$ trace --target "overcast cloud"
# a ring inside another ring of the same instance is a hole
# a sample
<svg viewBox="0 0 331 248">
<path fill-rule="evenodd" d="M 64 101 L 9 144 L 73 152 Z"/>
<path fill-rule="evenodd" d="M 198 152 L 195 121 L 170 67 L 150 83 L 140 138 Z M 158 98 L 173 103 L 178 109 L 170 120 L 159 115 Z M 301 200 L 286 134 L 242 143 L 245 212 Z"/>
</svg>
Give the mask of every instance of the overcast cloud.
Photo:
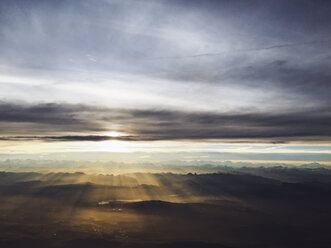
<svg viewBox="0 0 331 248">
<path fill-rule="evenodd" d="M 31 1 L 5 0 L 0 3 L 0 132 L 3 140 L 34 139 L 64 141 L 69 140 L 98 141 L 110 139 L 137 140 L 219 140 L 253 142 L 330 141 L 331 17 L 331 1 L 310 1 L 306 0 L 282 1 L 150 1 L 146 0 L 104 1 Z M 124 132 L 122 137 L 107 137 L 106 131 Z"/>
</svg>

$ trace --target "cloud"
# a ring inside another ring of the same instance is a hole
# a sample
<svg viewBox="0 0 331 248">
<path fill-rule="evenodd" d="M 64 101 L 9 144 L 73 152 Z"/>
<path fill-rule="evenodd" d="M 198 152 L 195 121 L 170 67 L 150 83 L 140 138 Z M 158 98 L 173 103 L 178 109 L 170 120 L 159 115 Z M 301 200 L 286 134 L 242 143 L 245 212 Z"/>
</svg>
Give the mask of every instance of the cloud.
<svg viewBox="0 0 331 248">
<path fill-rule="evenodd" d="M 294 0 L 290 1 L 188 1 L 55 1 L 18 1 L 1 1 L 0 6 L 0 65 L 0 98 L 10 102 L 0 102 L 0 133 L 4 139 L 41 139 L 47 141 L 59 141 L 76 140 L 96 141 L 112 139 L 133 140 L 219 140 L 241 142 L 251 142 L 330 141 L 330 58 L 328 42 L 331 36 L 330 19 L 331 5 L 329 1 Z M 111 131 L 122 132 L 123 136 L 109 137 L 105 134 Z M 31 103 L 17 103 L 17 98 Z M 147 58 L 162 58 L 155 61 Z M 49 100 L 49 105 L 41 103 Z"/>
<path fill-rule="evenodd" d="M 180 108 L 185 104 L 190 108 L 204 106 L 212 109 L 215 105 L 230 109 L 245 106 L 263 108 L 264 95 L 268 95 L 268 106 L 278 109 L 288 100 L 301 107 L 304 102 L 320 104 L 320 101 L 326 101 L 325 90 L 318 91 L 323 97 L 315 93 L 319 88 L 310 82 L 325 79 L 330 67 L 326 60 L 321 62 L 322 57 L 330 56 L 328 46 L 324 41 L 330 41 L 330 3 L 326 1 L 255 1 L 183 1 L 55 1 L 4 1 L 0 1 L 0 26 L 1 52 L 0 65 L 1 81 L 0 98 L 13 100 L 22 99 L 27 101 L 92 102 L 101 105 L 117 103 L 123 107 L 129 107 L 130 100 L 140 107 L 165 105 Z M 276 60 L 286 60 L 288 69 L 267 68 L 269 63 Z M 169 58 L 174 56 L 179 58 L 200 56 L 198 59 L 152 60 L 148 58 Z M 215 102 L 210 103 L 201 98 L 208 98 L 210 94 L 215 94 Z M 122 77 L 129 76 L 130 85 L 120 82 Z M 13 75 L 21 78 L 8 82 L 8 78 Z M 263 89 L 256 92 L 249 84 Z M 133 98 L 119 96 L 122 91 Z M 146 89 L 142 97 L 138 89 Z M 208 83 L 214 83 L 213 87 L 204 87 Z M 227 87 L 232 89 L 232 93 L 225 92 Z M 163 86 L 172 83 L 171 89 Z M 202 95 L 199 87 L 205 88 Z M 241 92 L 248 92 L 243 98 Z M 166 100 L 156 100 L 161 96 Z M 308 95 L 311 101 L 306 101 Z M 265 94 L 258 94 L 263 90 Z"/>
<path fill-rule="evenodd" d="M 0 107 L 0 128 L 3 140 L 20 140 L 35 139 L 49 141 L 95 141 L 114 140 L 137 141 L 178 140 L 227 140 L 248 142 L 259 141 L 267 142 L 314 141 L 329 141 L 331 136 L 331 112 L 329 108 L 319 109 L 313 109 L 307 112 L 264 113 L 256 112 L 241 112 L 233 113 L 225 112 L 221 113 L 215 112 L 190 112 L 169 110 L 147 109 L 114 109 L 95 106 L 68 104 L 43 104 L 33 105 L 2 103 Z M 106 131 L 118 131 L 124 135 L 115 137 L 105 135 Z"/>
<path fill-rule="evenodd" d="M 309 98 L 314 101 L 319 101 L 320 104 L 329 105 L 330 101 L 328 93 L 331 89 L 330 81 L 331 79 L 331 73 L 326 68 L 330 63 L 325 58 L 310 64 L 297 64 L 290 60 L 274 60 L 272 61 L 264 60 L 252 63 L 248 63 L 244 65 L 230 70 L 223 74 L 220 74 L 214 78 L 214 82 L 221 81 L 225 79 L 230 79 L 235 84 L 245 85 L 249 87 L 256 87 L 268 89 L 280 89 L 287 95 Z"/>
<path fill-rule="evenodd" d="M 101 136 L 93 135 L 81 136 L 73 135 L 71 136 L 18 136 L 4 137 L 0 137 L 0 140 L 11 141 L 35 140 L 48 141 L 102 141 L 114 139 L 110 136 Z"/>
<path fill-rule="evenodd" d="M 16 133 L 25 133 L 32 134 L 36 133 L 69 132 L 82 132 L 84 131 L 91 132 L 107 130 L 96 120 L 91 122 L 90 119 L 95 117 L 95 113 L 101 113 L 103 109 L 77 104 L 76 105 L 70 104 L 51 103 L 30 105 L 28 104 L 15 104 L 0 102 L 0 132 Z"/>
</svg>

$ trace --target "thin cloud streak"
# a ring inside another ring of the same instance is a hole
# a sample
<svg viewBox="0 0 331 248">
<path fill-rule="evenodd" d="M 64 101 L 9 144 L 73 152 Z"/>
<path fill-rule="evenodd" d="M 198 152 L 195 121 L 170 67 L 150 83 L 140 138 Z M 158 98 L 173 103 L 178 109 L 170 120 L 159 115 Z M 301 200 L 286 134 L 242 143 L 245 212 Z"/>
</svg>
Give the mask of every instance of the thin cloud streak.
<svg viewBox="0 0 331 248">
<path fill-rule="evenodd" d="M 331 42 L 328 40 L 322 40 L 318 41 L 309 41 L 303 42 L 287 43 L 269 46 L 257 48 L 253 48 L 241 49 L 233 50 L 218 52 L 204 53 L 189 55 L 180 56 L 176 56 L 158 57 L 150 58 L 150 60 L 160 60 L 185 59 L 202 57 L 217 56 L 233 53 L 241 53 L 259 51 L 277 49 L 294 47 L 301 46 L 316 45 Z"/>
</svg>

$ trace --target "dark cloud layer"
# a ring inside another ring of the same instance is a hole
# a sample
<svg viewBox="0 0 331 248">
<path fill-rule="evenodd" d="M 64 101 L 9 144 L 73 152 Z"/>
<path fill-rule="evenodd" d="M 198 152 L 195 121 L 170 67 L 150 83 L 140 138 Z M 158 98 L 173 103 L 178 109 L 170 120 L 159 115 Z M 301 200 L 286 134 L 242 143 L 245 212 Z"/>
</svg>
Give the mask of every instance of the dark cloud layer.
<svg viewBox="0 0 331 248">
<path fill-rule="evenodd" d="M 329 108 L 315 109 L 305 112 L 269 113 L 250 112 L 234 113 L 189 112 L 151 109 L 144 110 L 138 109 L 115 109 L 83 105 L 63 104 L 44 104 L 34 105 L 2 103 L 0 107 L 0 129 L 3 140 L 23 140 L 36 139 L 48 141 L 96 141 L 113 140 L 138 141 L 169 140 L 223 140 L 246 141 L 286 142 L 295 141 L 330 141 L 331 133 L 331 112 Z M 105 135 L 105 131 L 117 131 L 122 132 L 123 136 L 112 137 Z"/>
</svg>

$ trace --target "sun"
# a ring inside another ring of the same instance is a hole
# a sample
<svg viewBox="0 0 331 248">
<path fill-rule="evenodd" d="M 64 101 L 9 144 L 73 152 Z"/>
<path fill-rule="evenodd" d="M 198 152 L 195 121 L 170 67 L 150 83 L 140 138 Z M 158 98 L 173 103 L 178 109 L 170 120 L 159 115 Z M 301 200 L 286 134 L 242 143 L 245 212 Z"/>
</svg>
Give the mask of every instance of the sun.
<svg viewBox="0 0 331 248">
<path fill-rule="evenodd" d="M 111 131 L 104 133 L 106 136 L 115 137 L 124 136 L 125 134 L 120 132 L 114 131 Z"/>
</svg>

